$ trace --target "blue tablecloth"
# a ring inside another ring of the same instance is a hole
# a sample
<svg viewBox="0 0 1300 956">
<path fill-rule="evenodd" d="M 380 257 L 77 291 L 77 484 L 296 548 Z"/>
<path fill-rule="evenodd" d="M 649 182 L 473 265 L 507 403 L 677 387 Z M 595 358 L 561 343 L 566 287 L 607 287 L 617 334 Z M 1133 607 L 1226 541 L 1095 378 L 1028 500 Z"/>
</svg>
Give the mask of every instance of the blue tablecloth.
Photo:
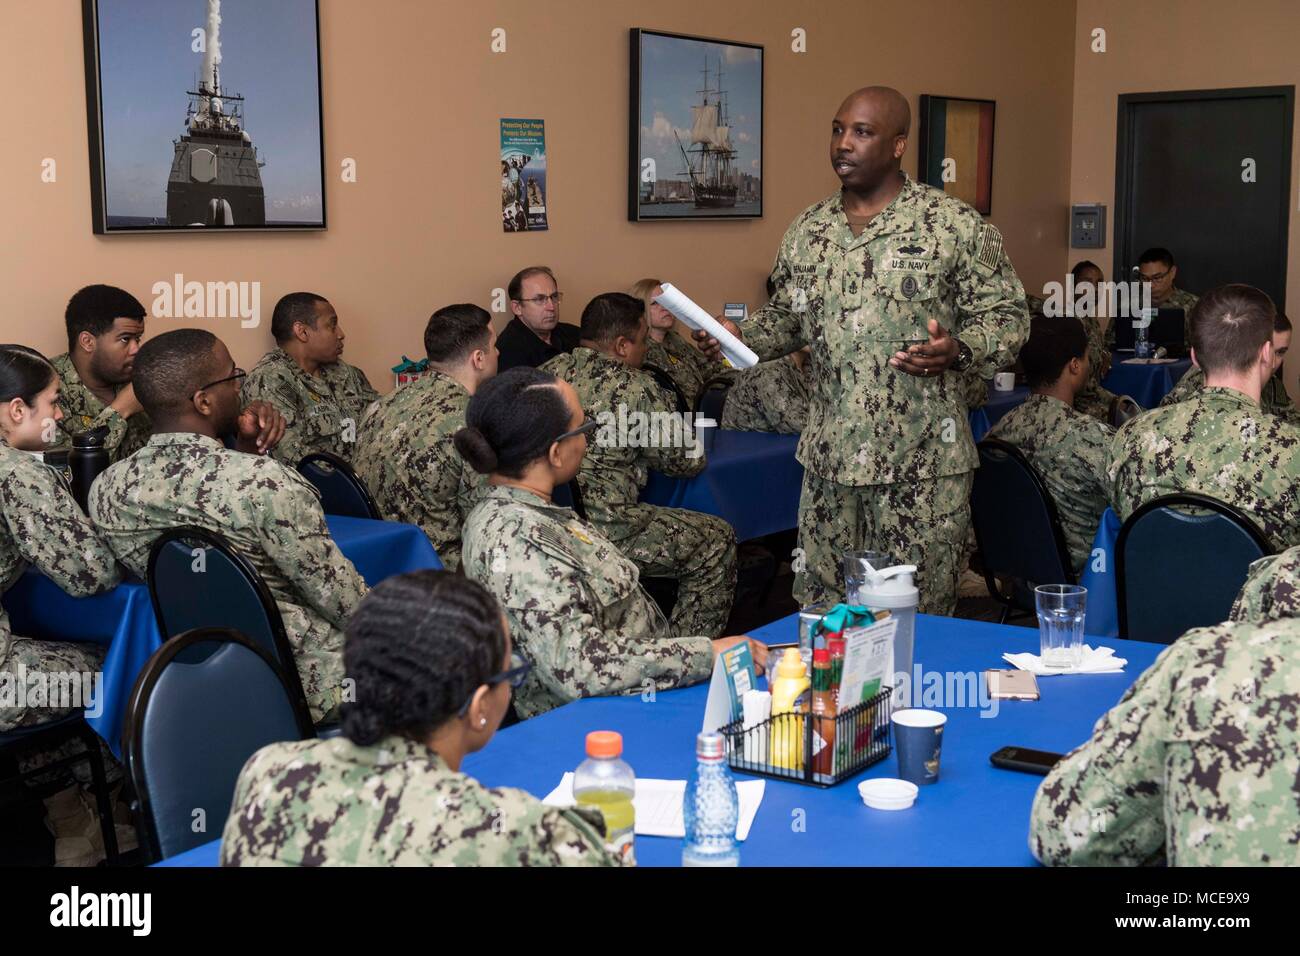
<svg viewBox="0 0 1300 956">
<path fill-rule="evenodd" d="M 858 776 L 827 790 L 767 779 L 764 799 L 741 851 L 742 864 L 754 866 L 835 866 L 1034 865 L 1027 843 L 1030 805 L 1042 778 L 992 767 L 988 756 L 1007 744 L 1064 753 L 1088 739 L 1097 718 L 1115 703 L 1164 647 L 1143 642 L 1107 641 L 1129 663 L 1123 674 L 1042 677 L 1040 702 L 999 701 L 996 716 L 982 717 L 979 706 L 958 706 L 954 697 L 938 708 L 948 715 L 938 783 L 922 788 L 915 806 L 904 812 L 875 811 L 864 807 L 856 788 L 861 778 L 898 776 L 897 758 L 893 755 Z M 700 729 L 707 689 L 703 685 L 659 694 L 649 703 L 637 696 L 581 700 L 500 732 L 484 750 L 466 757 L 463 770 L 488 786 L 518 786 L 541 797 L 582 761 L 585 733 L 606 728 L 623 734 L 626 759 L 642 777 L 685 779 L 694 767 L 694 738 Z M 1002 652 L 1039 651 L 1038 629 L 918 615 L 915 662 L 956 688 L 960 682 L 954 675 L 972 674 L 979 681 L 985 669 L 1003 667 Z M 679 866 L 682 842 L 677 839 L 637 837 L 636 854 L 641 866 Z M 218 840 L 164 863 L 180 867 L 214 865 L 220 852 Z M 754 631 L 754 636 L 770 643 L 796 640 L 797 615 Z"/>
<path fill-rule="evenodd" d="M 2 598 L 15 633 L 26 637 L 96 643 L 107 647 L 100 698 L 93 710 L 87 710 L 87 721 L 120 758 L 121 727 L 128 699 L 137 675 L 161 642 L 146 585 L 134 578 L 103 594 L 84 598 L 70 597 L 40 572 L 29 568 Z M 390 576 L 408 571 L 443 567 L 424 532 L 412 525 L 330 515 L 326 519 L 336 543 L 371 587 Z"/>
<path fill-rule="evenodd" d="M 1176 362 L 1156 365 L 1125 364 L 1125 360 L 1134 357 L 1130 351 L 1113 353 L 1111 368 L 1100 384 L 1113 393 L 1129 395 L 1145 409 L 1155 408 L 1191 366 L 1191 359 L 1181 359 Z"/>
<path fill-rule="evenodd" d="M 976 442 L 981 441 L 998 421 L 1011 410 L 1024 402 L 1030 394 L 1027 386 L 1019 386 L 1006 393 L 989 388 L 987 401 L 984 406 L 970 411 L 969 416 L 973 437 Z"/>
<path fill-rule="evenodd" d="M 794 458 L 800 436 L 703 428 L 699 433 L 703 438 L 707 464 L 703 472 L 692 478 L 671 478 L 652 470 L 640 500 L 653 504 L 693 510 L 719 516 L 733 526 L 738 542 L 797 527 L 798 507 L 803 477 L 803 466 Z"/>
<path fill-rule="evenodd" d="M 1085 633 L 1103 636 L 1115 636 L 1119 634 L 1118 623 L 1117 588 L 1114 564 L 1115 545 L 1122 523 L 1113 509 L 1108 507 L 1103 514 L 1094 538 L 1092 553 L 1078 582 L 1088 590 Z"/>
</svg>

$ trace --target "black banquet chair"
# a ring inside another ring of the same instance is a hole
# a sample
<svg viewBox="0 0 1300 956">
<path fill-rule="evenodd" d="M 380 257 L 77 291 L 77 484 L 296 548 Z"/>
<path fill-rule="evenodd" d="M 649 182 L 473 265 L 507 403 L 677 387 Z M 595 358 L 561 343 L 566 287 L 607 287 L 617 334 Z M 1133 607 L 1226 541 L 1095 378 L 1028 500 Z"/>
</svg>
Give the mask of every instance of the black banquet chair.
<svg viewBox="0 0 1300 956">
<path fill-rule="evenodd" d="M 250 756 L 262 747 L 275 742 L 309 739 L 315 736 L 285 680 L 285 674 L 264 650 L 239 632 L 226 628 L 199 628 L 170 639 L 155 652 L 137 678 L 128 703 L 123 732 L 126 763 L 137 795 L 142 834 L 155 860 L 166 859 L 219 837 L 229 814 L 238 774 Z"/>
<path fill-rule="evenodd" d="M 382 520 L 382 516 L 373 497 L 352 468 L 344 459 L 326 452 L 316 452 L 307 455 L 298 463 L 298 471 L 319 490 L 323 510 L 326 514 L 348 517 Z"/>
<path fill-rule="evenodd" d="M 1227 619 L 1233 603 L 1246 578 L 1250 563 L 1275 551 L 1259 527 L 1239 508 L 1197 493 L 1182 493 L 1156 498 L 1134 511 L 1121 527 L 1116 542 L 1115 565 L 1120 637 L 1169 644 L 1191 628 L 1217 624 Z"/>
</svg>

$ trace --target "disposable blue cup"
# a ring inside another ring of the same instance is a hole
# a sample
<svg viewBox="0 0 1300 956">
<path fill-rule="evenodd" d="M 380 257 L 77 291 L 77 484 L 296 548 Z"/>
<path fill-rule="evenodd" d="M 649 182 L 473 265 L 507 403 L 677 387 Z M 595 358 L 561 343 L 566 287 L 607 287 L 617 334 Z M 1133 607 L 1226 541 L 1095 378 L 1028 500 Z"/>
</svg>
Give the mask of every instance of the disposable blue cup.
<svg viewBox="0 0 1300 956">
<path fill-rule="evenodd" d="M 938 780 L 943 733 L 947 718 L 945 714 L 933 710 L 914 708 L 896 710 L 892 715 L 900 778 L 919 785 L 932 784 Z"/>
</svg>

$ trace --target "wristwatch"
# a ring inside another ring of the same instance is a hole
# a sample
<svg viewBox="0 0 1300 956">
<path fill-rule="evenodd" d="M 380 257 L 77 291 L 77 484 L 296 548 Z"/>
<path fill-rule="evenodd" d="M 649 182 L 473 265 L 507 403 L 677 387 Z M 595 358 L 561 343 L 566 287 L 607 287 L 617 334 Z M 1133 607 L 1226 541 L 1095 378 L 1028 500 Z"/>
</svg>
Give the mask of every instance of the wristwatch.
<svg viewBox="0 0 1300 956">
<path fill-rule="evenodd" d="M 964 343 L 960 339 L 956 339 L 958 346 L 958 354 L 951 367 L 958 372 L 964 372 L 970 367 L 973 361 L 973 354 L 969 346 Z"/>
</svg>

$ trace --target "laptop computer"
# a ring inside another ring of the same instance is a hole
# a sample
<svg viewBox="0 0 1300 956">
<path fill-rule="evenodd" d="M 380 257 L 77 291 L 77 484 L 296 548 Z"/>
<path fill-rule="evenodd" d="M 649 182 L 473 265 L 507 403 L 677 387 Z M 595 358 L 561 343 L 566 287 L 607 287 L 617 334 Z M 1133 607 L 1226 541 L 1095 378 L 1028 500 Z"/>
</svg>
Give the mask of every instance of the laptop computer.
<svg viewBox="0 0 1300 956">
<path fill-rule="evenodd" d="M 1184 340 L 1185 310 L 1181 308 L 1160 308 L 1147 331 L 1148 341 L 1152 343 L 1153 349 L 1165 346 L 1167 355 L 1186 352 Z M 1115 351 L 1135 351 L 1135 330 L 1133 326 L 1134 318 L 1115 318 Z"/>
</svg>

